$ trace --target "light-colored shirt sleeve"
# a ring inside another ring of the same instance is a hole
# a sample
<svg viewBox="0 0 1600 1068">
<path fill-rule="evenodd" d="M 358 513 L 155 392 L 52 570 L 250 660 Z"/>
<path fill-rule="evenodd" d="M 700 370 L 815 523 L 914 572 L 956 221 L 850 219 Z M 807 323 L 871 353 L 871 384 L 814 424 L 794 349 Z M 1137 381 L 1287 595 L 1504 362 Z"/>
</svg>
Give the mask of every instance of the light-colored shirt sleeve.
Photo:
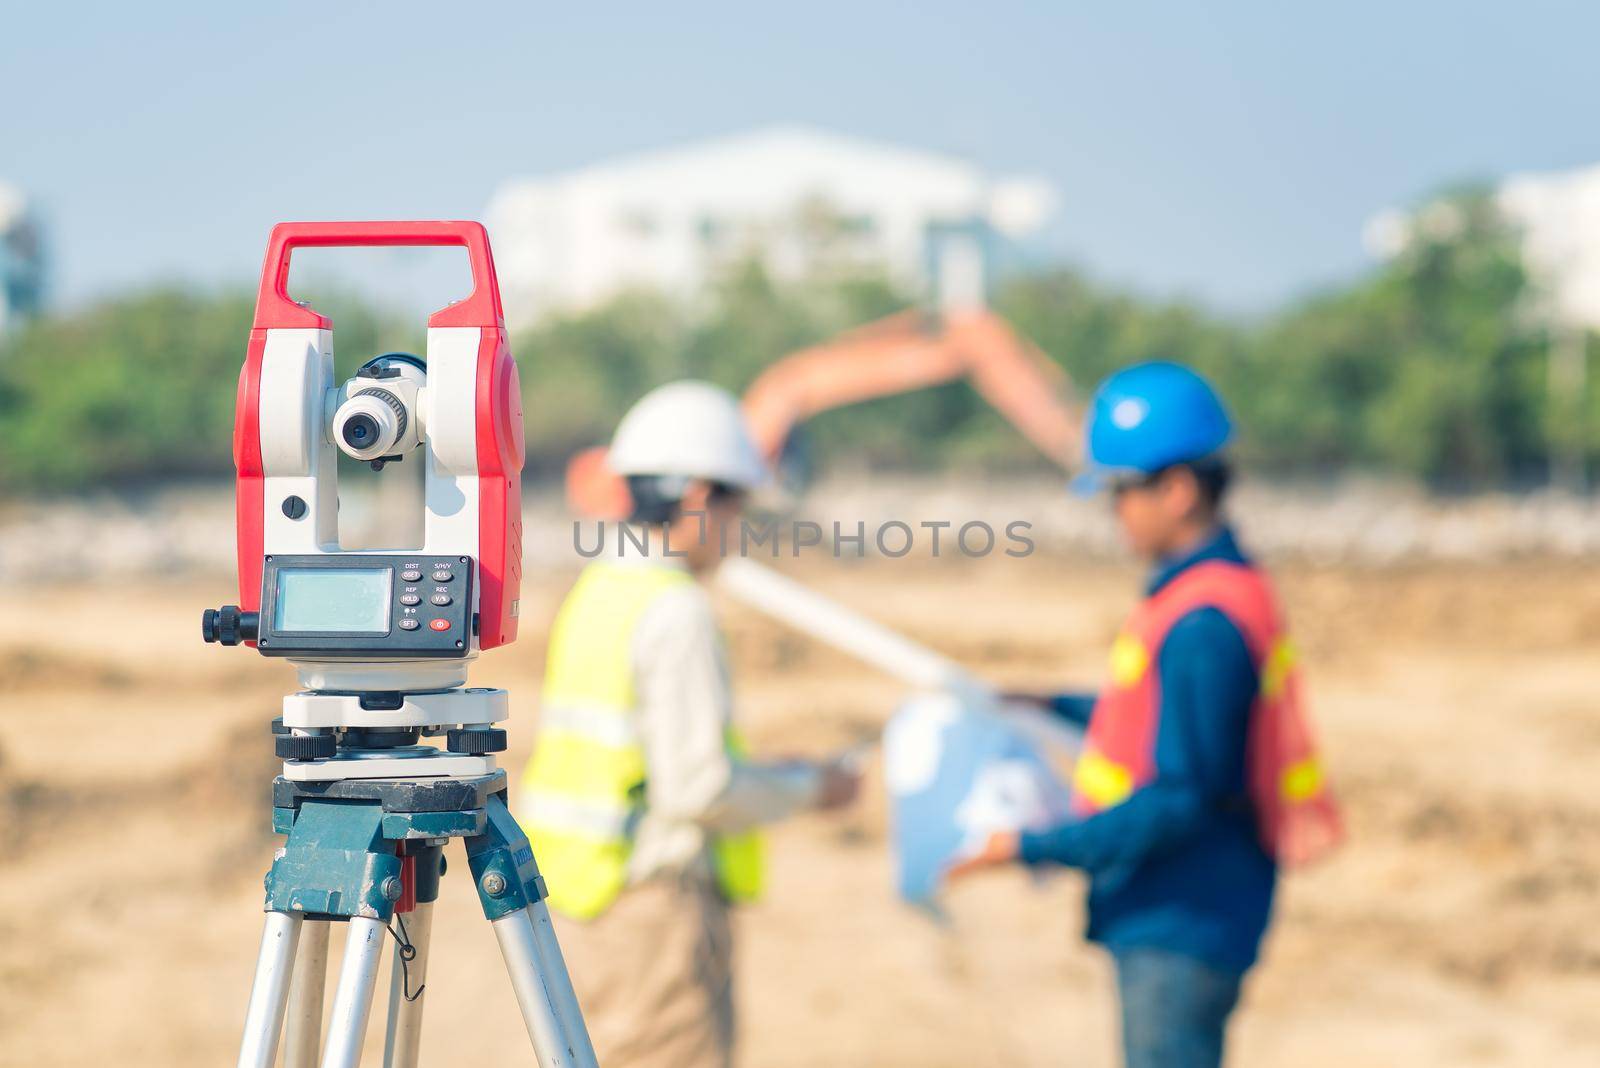
<svg viewBox="0 0 1600 1068">
<path fill-rule="evenodd" d="M 721 640 L 707 593 L 697 585 L 681 587 L 661 596 L 639 621 L 635 634 L 633 653 L 639 721 L 647 766 L 647 794 L 651 820 L 693 824 L 710 832 L 733 832 L 784 818 L 815 803 L 821 775 L 817 766 L 806 762 L 766 763 L 731 758 L 727 751 L 726 732 L 732 717 L 732 693 Z"/>
</svg>

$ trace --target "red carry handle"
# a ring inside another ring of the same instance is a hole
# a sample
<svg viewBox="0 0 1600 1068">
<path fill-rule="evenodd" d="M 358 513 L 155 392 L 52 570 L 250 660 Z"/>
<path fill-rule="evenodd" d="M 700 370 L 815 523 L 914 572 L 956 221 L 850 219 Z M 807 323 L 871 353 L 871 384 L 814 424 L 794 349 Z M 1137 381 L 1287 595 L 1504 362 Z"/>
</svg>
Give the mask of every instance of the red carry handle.
<svg viewBox="0 0 1600 1068">
<path fill-rule="evenodd" d="M 328 329 L 332 321 L 314 310 L 293 301 L 286 291 L 292 251 L 300 247 L 420 247 L 461 246 L 467 250 L 474 287 L 471 296 L 434 313 L 428 320 L 429 327 L 473 327 L 503 330 L 503 309 L 485 227 L 474 221 L 370 221 L 366 222 L 285 222 L 273 227 L 264 264 L 254 323 L 254 329 L 297 328 Z"/>
</svg>

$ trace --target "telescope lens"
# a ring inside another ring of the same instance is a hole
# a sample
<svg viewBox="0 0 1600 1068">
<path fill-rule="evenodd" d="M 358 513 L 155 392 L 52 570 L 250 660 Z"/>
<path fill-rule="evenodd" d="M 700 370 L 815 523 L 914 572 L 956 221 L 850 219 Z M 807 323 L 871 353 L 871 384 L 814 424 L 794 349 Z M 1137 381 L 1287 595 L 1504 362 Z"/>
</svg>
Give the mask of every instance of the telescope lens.
<svg viewBox="0 0 1600 1068">
<path fill-rule="evenodd" d="M 364 413 L 358 413 L 351 416 L 343 425 L 342 434 L 345 443 L 352 448 L 358 450 L 366 448 L 376 439 L 379 429 L 377 422 L 372 416 Z"/>
</svg>

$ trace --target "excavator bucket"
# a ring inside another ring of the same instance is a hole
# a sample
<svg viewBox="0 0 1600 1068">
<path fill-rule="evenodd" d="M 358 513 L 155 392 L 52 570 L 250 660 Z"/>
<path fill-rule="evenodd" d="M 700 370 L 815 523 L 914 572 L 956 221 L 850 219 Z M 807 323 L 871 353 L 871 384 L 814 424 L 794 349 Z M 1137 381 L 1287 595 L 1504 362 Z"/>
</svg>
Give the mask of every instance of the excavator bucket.
<svg viewBox="0 0 1600 1068">
<path fill-rule="evenodd" d="M 595 446 L 579 451 L 568 463 L 565 475 L 567 505 L 575 514 L 593 519 L 624 520 L 631 513 L 632 502 L 626 481 L 619 475 L 612 471 L 607 463 L 608 448 L 602 446 Z"/>
</svg>

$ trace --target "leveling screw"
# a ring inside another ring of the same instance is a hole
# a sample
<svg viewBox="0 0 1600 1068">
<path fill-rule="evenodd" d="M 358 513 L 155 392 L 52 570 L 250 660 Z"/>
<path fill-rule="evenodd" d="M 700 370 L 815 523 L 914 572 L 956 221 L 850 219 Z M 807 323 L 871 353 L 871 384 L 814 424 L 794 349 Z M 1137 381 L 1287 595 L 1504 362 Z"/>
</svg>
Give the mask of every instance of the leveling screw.
<svg viewBox="0 0 1600 1068">
<path fill-rule="evenodd" d="M 386 899 L 392 902 L 400 899 L 403 893 L 403 887 L 400 878 L 392 876 L 386 878 L 381 885 L 381 892 Z"/>
<path fill-rule="evenodd" d="M 507 887 L 507 881 L 501 873 L 491 871 L 484 876 L 481 883 L 484 893 L 491 897 L 497 897 L 504 893 Z"/>
</svg>

